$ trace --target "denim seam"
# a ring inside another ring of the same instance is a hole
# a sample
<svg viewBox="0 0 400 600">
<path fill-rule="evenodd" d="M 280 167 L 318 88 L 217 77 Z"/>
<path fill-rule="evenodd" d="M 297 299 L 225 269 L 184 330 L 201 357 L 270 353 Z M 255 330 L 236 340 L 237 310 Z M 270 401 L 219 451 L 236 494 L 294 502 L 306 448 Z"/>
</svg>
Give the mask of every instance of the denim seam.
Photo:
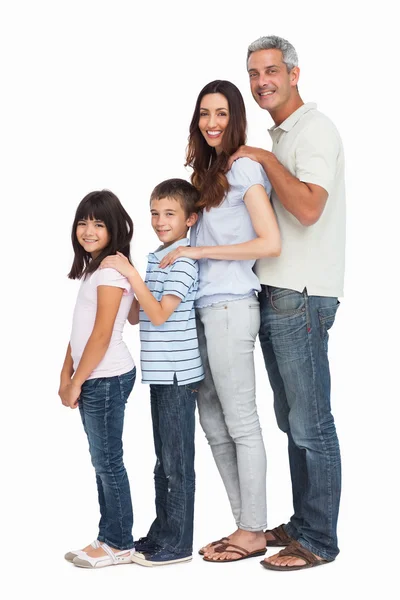
<svg viewBox="0 0 400 600">
<path fill-rule="evenodd" d="M 111 467 L 109 457 L 108 432 L 108 412 L 110 397 L 110 387 L 111 383 L 108 379 L 105 383 L 105 409 L 104 413 L 105 435 L 105 439 L 104 444 L 107 467 L 111 470 Z M 119 515 L 118 521 L 120 526 L 121 534 L 121 541 L 125 538 L 125 533 L 123 528 L 122 509 L 121 500 L 120 498 L 119 487 L 116 482 L 115 475 L 113 471 L 110 472 L 114 481 L 114 489 L 116 492 L 116 501 L 118 509 Z M 112 546 L 116 544 L 109 539 L 106 543 Z"/>
<path fill-rule="evenodd" d="M 242 417 L 240 407 L 240 402 L 238 406 L 237 398 L 236 393 L 234 397 L 234 402 L 238 411 L 238 415 L 242 421 Z M 238 486 L 240 491 L 240 475 L 238 466 L 237 462 L 237 452 L 236 443 L 234 439 L 232 438 L 235 445 L 236 453 L 236 462 L 238 477 Z M 232 370 L 231 354 L 228 351 L 229 369 L 229 373 L 235 373 L 234 369 Z M 239 528 L 242 521 L 242 502 L 241 500 L 240 509 Z M 255 518 L 255 511 L 254 502 L 252 502 L 251 510 L 253 519 Z M 227 331 L 229 331 L 229 311 L 227 311 Z M 253 475 L 250 468 L 251 477 L 253 481 Z M 229 350 L 231 349 L 231 344 L 228 344 Z M 236 392 L 237 387 L 235 384 L 234 388 Z M 227 427 L 229 435 L 231 435 L 228 427 Z"/>
<path fill-rule="evenodd" d="M 249 531 L 259 531 L 263 529 L 266 525 L 262 525 L 251 528 L 247 526 L 242 527 L 242 502 L 241 507 L 239 523 L 239 528 Z M 253 493 L 252 497 L 251 506 L 252 519 L 255 523 L 257 514 L 256 503 L 256 499 Z M 243 416 L 240 409 L 240 402 L 238 403 L 236 394 L 235 397 L 235 403 L 239 414 L 242 421 Z M 235 369 L 232 369 L 231 355 L 232 354 L 228 353 L 229 361 L 229 373 L 235 373 Z M 251 462 L 250 460 L 249 469 L 249 474 L 250 472 L 252 482 L 254 482 L 254 474 L 251 467 Z M 227 311 L 227 325 L 229 330 L 230 319 L 229 316 L 229 311 Z M 253 353 L 254 351 L 255 339 L 254 337 L 253 344 Z M 240 488 L 240 477 L 239 475 L 239 490 Z M 251 314 L 249 309 L 249 319 Z M 249 335 L 253 337 L 250 332 L 249 330 Z M 238 470 L 238 476 L 239 474 L 239 468 Z M 235 390 L 237 389 L 235 385 Z M 231 347 L 231 345 L 228 346 Z M 236 447 L 236 441 L 235 444 Z"/>
<path fill-rule="evenodd" d="M 327 486 L 329 494 L 327 512 L 329 526 L 329 530 L 332 531 L 332 486 L 331 475 L 332 467 L 329 453 L 327 450 L 325 440 L 321 430 L 321 423 L 316 396 L 316 379 L 317 381 L 315 358 L 313 350 L 312 337 L 312 331 L 311 314 L 309 304 L 309 298 L 307 294 L 305 298 L 306 304 L 307 326 L 308 336 L 307 338 L 309 347 L 313 376 L 313 401 L 319 437 L 322 445 L 327 463 Z M 319 550 L 311 550 L 318 554 Z M 319 327 L 318 329 L 318 335 L 320 335 Z"/>
<path fill-rule="evenodd" d="M 180 464 L 182 471 L 182 479 L 183 489 L 186 490 L 186 471 L 184 467 L 183 454 L 184 454 L 183 439 L 183 435 L 181 435 L 180 440 L 181 451 L 180 454 Z M 178 391 L 179 395 L 179 411 L 180 419 L 182 422 L 182 400 L 180 391 Z M 187 495 L 185 492 L 184 497 L 184 515 L 186 515 L 187 505 Z M 179 541 L 179 546 L 182 540 L 183 534 L 183 526 L 181 529 Z M 187 390 L 185 385 L 185 387 L 185 397 Z M 185 399 L 186 402 L 186 396 Z"/>
</svg>

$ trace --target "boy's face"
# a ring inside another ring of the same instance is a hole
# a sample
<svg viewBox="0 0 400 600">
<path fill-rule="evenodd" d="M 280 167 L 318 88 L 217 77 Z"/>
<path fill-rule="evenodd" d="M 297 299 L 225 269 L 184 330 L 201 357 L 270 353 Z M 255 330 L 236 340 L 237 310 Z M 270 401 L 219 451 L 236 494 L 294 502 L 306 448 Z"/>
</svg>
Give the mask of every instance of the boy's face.
<svg viewBox="0 0 400 600">
<path fill-rule="evenodd" d="M 197 220 L 197 214 L 193 213 L 187 218 L 185 213 L 179 201 L 171 197 L 166 197 L 161 199 L 152 200 L 150 205 L 152 226 L 159 239 L 166 247 L 181 239 L 186 238 L 188 228 L 192 226 Z"/>
</svg>

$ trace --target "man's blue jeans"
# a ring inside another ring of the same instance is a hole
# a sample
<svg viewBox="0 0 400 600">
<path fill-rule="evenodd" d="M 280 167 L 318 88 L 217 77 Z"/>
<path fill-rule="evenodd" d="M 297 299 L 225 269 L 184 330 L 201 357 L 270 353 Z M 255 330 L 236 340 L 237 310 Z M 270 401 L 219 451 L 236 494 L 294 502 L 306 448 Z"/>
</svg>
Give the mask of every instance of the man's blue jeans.
<svg viewBox="0 0 400 600">
<path fill-rule="evenodd" d="M 92 463 L 95 469 L 101 518 L 100 517 L 98 540 L 120 550 L 130 549 L 134 545 L 132 536 L 133 516 L 129 482 L 123 461 L 122 435 L 124 419 L 125 405 L 134 385 L 136 374 L 135 368 L 129 372 L 119 376 L 89 379 L 83 384 L 79 401 L 79 408 L 83 425 L 89 441 L 89 447 Z"/>
<path fill-rule="evenodd" d="M 339 552 L 336 533 L 341 487 L 341 473 L 340 450 L 330 403 L 330 377 L 328 357 L 328 331 L 333 324 L 339 303 L 335 297 L 308 296 L 306 289 L 302 293 L 292 290 L 263 285 L 259 295 L 261 314 L 260 341 L 269 378 L 274 394 L 274 407 L 279 428 L 287 434 L 293 497 L 294 515 L 285 527 L 287 534 L 298 540 L 303 546 L 324 559 L 333 560 Z"/>
<path fill-rule="evenodd" d="M 154 472 L 156 517 L 147 535 L 153 542 L 172 553 L 187 555 L 192 554 L 195 486 L 195 472 L 194 465 L 195 411 L 199 382 L 178 386 L 175 375 L 174 383 L 169 385 L 158 384 L 150 385 L 153 431 L 156 460 Z"/>
</svg>

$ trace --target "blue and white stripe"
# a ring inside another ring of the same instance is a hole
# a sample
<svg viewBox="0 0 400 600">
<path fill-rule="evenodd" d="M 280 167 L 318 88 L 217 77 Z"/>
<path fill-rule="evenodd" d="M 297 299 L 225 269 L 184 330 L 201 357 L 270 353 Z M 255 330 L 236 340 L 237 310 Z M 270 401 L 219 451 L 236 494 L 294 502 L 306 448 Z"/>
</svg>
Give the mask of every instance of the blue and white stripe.
<svg viewBox="0 0 400 600">
<path fill-rule="evenodd" d="M 197 261 L 187 258 L 180 258 L 173 264 L 163 269 L 159 269 L 159 263 L 164 256 L 178 246 L 188 246 L 190 241 L 186 238 L 176 242 L 167 248 L 162 247 L 149 255 L 145 281 L 146 285 L 158 302 L 167 293 L 181 298 L 181 303 L 164 324 L 157 326 L 153 325 L 141 307 L 140 312 L 141 368 L 143 383 L 158 384 L 173 384 L 175 373 L 177 378 L 178 384 L 182 385 L 202 380 L 204 376 L 198 345 L 195 316 L 194 302 L 198 287 L 198 268 Z"/>
</svg>

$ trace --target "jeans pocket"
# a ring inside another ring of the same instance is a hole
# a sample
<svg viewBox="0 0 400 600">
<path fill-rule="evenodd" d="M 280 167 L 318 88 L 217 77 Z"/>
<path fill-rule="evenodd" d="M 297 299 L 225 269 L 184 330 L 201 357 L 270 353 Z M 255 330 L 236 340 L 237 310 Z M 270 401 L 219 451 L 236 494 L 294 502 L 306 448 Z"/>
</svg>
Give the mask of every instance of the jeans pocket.
<svg viewBox="0 0 400 600">
<path fill-rule="evenodd" d="M 123 398 L 125 404 L 127 403 L 129 395 L 131 394 L 136 378 L 136 366 L 131 371 L 122 375 L 117 376 L 119 381 L 121 397 Z"/>
<path fill-rule="evenodd" d="M 336 299 L 336 303 L 331 306 L 319 308 L 318 311 L 318 315 L 320 326 L 320 330 L 322 338 L 325 339 L 328 337 L 328 331 L 332 326 L 334 322 L 335 318 L 340 302 Z"/>
<path fill-rule="evenodd" d="M 255 340 L 259 332 L 260 326 L 260 306 L 258 301 L 254 302 L 251 302 L 248 307 L 249 317 L 249 333 L 251 337 Z"/>
<path fill-rule="evenodd" d="M 270 300 L 271 306 L 275 312 L 287 315 L 301 314 L 306 311 L 305 301 L 305 297 L 303 293 L 294 290 L 281 288 L 274 288 L 274 290 L 270 292 Z"/>
<path fill-rule="evenodd" d="M 212 304 L 209 308 L 213 311 L 218 311 L 227 310 L 228 308 L 227 303 L 225 302 L 218 302 L 220 303 Z"/>
<path fill-rule="evenodd" d="M 200 381 L 192 383 L 189 384 L 186 384 L 186 388 L 188 396 L 196 398 L 198 393 L 200 383 L 202 382 Z"/>
</svg>

